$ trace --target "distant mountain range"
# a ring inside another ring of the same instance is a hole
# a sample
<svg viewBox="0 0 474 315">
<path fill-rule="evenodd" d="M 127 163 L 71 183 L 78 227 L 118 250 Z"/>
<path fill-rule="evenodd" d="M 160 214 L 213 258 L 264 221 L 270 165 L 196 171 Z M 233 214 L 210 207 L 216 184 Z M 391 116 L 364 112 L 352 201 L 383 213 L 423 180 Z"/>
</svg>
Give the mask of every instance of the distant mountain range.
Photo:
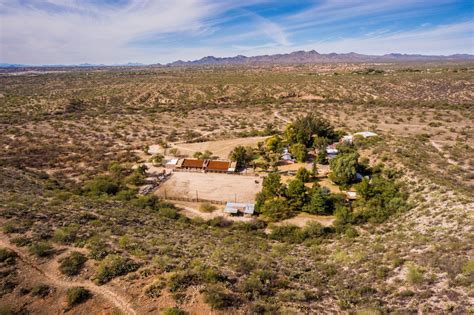
<svg viewBox="0 0 474 315">
<path fill-rule="evenodd" d="M 456 54 L 447 56 L 439 55 L 404 54 L 394 53 L 382 55 L 367 55 L 355 53 L 337 53 L 321 54 L 314 50 L 309 51 L 297 51 L 285 54 L 264 55 L 247 57 L 248 56 L 238 55 L 234 57 L 220 57 L 208 56 L 197 60 L 187 61 L 180 60 L 166 64 L 165 66 L 184 66 L 231 65 L 253 65 L 276 64 L 305 64 L 350 62 L 393 62 L 416 61 L 474 61 L 474 55 L 468 54 Z M 147 65 L 140 63 L 134 63 L 130 62 L 125 64 L 108 65 L 100 64 L 89 64 L 87 63 L 75 65 L 49 65 L 35 66 L 20 64 L 16 64 L 0 63 L 0 68 L 15 68 L 38 67 L 111 67 L 115 66 L 120 67 L 142 67 Z M 164 66 L 159 63 L 147 66 Z"/>
<path fill-rule="evenodd" d="M 474 55 L 464 54 L 457 54 L 448 56 L 434 55 L 404 54 L 393 53 L 382 55 L 367 55 L 355 53 L 354 52 L 337 54 L 338 53 L 321 54 L 314 50 L 309 51 L 296 51 L 291 53 L 285 54 L 264 55 L 258 56 L 248 57 L 241 55 L 233 57 L 221 57 L 208 56 L 198 60 L 188 61 L 179 60 L 166 65 L 171 66 L 207 65 L 220 65 L 269 64 L 300 64 L 323 63 L 350 62 L 387 62 L 410 61 L 474 61 Z"/>
</svg>

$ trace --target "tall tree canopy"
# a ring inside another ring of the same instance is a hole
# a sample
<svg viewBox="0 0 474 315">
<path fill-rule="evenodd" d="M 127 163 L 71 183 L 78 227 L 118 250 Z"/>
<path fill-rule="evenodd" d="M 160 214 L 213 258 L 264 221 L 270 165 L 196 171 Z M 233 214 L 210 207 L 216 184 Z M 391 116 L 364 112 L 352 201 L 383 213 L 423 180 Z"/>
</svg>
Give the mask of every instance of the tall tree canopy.
<svg viewBox="0 0 474 315">
<path fill-rule="evenodd" d="M 293 144 L 297 143 L 302 144 L 309 148 L 313 146 L 315 136 L 320 137 L 327 138 L 333 140 L 337 139 L 338 135 L 328 121 L 324 119 L 319 117 L 316 114 L 312 113 L 305 116 L 297 118 L 297 119 L 286 127 L 285 132 L 285 136 L 286 140 L 289 144 Z"/>
</svg>

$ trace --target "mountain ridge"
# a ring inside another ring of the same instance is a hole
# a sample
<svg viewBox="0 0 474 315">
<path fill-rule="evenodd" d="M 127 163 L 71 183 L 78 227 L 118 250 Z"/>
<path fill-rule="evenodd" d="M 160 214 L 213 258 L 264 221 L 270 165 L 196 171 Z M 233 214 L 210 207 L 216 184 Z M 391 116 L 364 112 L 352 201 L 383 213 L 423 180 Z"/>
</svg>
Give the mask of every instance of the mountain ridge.
<svg viewBox="0 0 474 315">
<path fill-rule="evenodd" d="M 474 55 L 466 54 L 455 54 L 446 56 L 442 55 L 403 54 L 399 53 L 393 53 L 381 55 L 366 55 L 353 52 L 347 53 L 335 53 L 321 54 L 315 50 L 305 51 L 302 50 L 284 54 L 262 55 L 246 57 L 248 56 L 239 55 L 232 57 L 223 57 L 207 56 L 200 59 L 186 61 L 180 60 L 166 64 L 168 66 L 206 65 L 228 65 L 251 64 L 293 64 L 343 62 L 373 62 L 378 61 L 382 62 L 397 61 L 461 61 L 463 60 L 470 61 L 474 60 Z"/>
</svg>

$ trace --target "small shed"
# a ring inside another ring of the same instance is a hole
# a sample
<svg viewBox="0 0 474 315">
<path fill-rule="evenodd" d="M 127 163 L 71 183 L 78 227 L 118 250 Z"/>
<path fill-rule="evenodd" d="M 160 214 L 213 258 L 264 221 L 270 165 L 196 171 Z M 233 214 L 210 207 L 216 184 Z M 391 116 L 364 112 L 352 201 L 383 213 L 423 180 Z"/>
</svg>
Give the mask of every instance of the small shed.
<svg viewBox="0 0 474 315">
<path fill-rule="evenodd" d="M 292 162 L 294 161 L 292 157 L 287 148 L 286 147 L 283 151 L 283 154 L 281 156 L 281 160 L 284 161 Z"/>
<path fill-rule="evenodd" d="M 224 212 L 227 213 L 235 215 L 241 214 L 246 215 L 253 215 L 255 210 L 255 205 L 252 203 L 243 203 L 231 202 L 227 202 L 225 207 Z"/>
<path fill-rule="evenodd" d="M 166 168 L 171 169 L 175 169 L 177 166 L 179 159 L 175 158 L 176 159 L 172 159 L 166 162 L 165 167 Z"/>
</svg>

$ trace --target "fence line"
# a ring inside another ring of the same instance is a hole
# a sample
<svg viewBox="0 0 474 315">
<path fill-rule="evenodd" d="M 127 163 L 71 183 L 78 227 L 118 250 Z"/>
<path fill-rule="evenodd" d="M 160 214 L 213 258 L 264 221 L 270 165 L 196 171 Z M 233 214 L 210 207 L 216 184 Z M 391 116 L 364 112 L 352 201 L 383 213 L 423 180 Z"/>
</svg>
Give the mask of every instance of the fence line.
<svg viewBox="0 0 474 315">
<path fill-rule="evenodd" d="M 158 196 L 166 200 L 182 201 L 189 202 L 205 202 L 213 204 L 224 205 L 227 203 L 225 201 L 213 200 L 197 198 L 176 197 L 172 196 Z"/>
</svg>

